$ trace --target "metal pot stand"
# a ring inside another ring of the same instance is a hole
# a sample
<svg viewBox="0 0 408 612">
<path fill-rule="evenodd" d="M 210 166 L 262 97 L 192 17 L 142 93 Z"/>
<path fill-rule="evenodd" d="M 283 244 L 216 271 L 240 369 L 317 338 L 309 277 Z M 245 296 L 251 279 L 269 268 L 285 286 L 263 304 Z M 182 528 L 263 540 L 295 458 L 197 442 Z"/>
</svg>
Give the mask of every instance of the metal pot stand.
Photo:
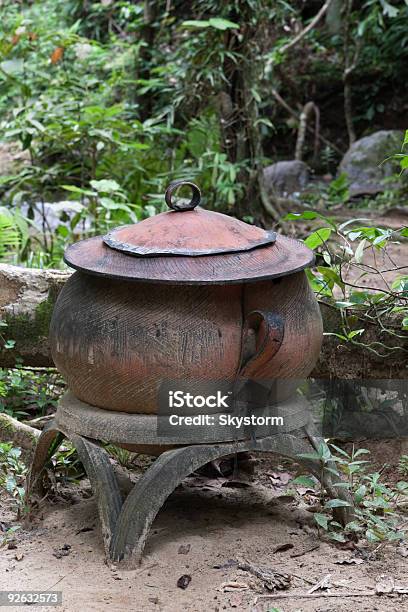
<svg viewBox="0 0 408 612">
<path fill-rule="evenodd" d="M 210 461 L 238 452 L 251 451 L 274 453 L 296 460 L 318 479 L 331 497 L 343 500 L 351 505 L 333 509 L 336 520 L 344 524 L 352 520 L 353 512 L 352 500 L 346 488 L 338 485 L 342 477 L 332 474 L 336 464 L 328 462 L 324 467 L 320 460 L 299 455 L 314 453 L 323 441 L 316 433 L 311 418 L 311 412 L 305 400 L 298 396 L 277 406 L 264 408 L 263 414 L 285 414 L 284 426 L 263 430 L 261 426 L 252 430 L 242 429 L 231 440 L 231 429 L 224 427 L 178 429 L 173 438 L 157 436 L 157 415 L 131 414 L 103 410 L 83 403 L 69 391 L 60 401 L 55 417 L 43 430 L 37 444 L 26 485 L 28 504 L 35 494 L 43 496 L 45 492 L 44 469 L 64 438 L 69 439 L 77 451 L 86 471 L 96 498 L 103 536 L 106 555 L 110 560 L 132 566 L 140 562 L 145 544 L 154 519 L 168 497 L 187 476 Z M 162 453 L 139 479 L 124 501 L 109 456 L 101 441 L 112 444 L 170 446 L 169 450 Z"/>
</svg>

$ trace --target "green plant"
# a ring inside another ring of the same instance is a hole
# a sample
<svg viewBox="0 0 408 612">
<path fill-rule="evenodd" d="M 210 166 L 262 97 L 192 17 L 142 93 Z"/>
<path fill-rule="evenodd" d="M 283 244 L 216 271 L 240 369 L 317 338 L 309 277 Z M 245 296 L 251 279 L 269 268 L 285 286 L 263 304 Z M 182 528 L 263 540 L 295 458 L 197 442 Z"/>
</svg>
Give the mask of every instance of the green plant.
<svg viewBox="0 0 408 612">
<path fill-rule="evenodd" d="M 383 161 L 387 161 L 389 159 L 393 158 L 398 160 L 401 168 L 401 175 L 407 168 L 408 170 L 408 153 L 404 150 L 406 146 L 408 143 L 408 130 L 406 130 L 405 133 L 404 139 L 401 148 L 401 152 L 393 155 L 391 158 L 387 158 L 387 159 Z"/>
<path fill-rule="evenodd" d="M 365 326 L 374 323 L 380 327 L 382 334 L 395 338 L 405 338 L 408 327 L 408 276 L 398 274 L 400 268 L 390 260 L 390 264 L 383 267 L 377 267 L 367 262 L 367 252 L 371 251 L 374 255 L 387 252 L 388 245 L 408 237 L 408 226 L 395 229 L 372 226 L 361 224 L 367 219 L 352 219 L 340 224 L 333 219 L 314 211 L 287 214 L 285 220 L 296 221 L 300 220 L 317 222 L 324 225 L 313 231 L 305 240 L 306 245 L 317 252 L 317 264 L 315 268 L 306 272 L 318 300 L 338 310 L 341 317 L 342 329 L 337 332 L 329 332 L 343 342 L 348 342 L 362 346 L 380 356 L 385 356 L 393 351 L 405 351 L 398 346 L 390 346 L 380 341 L 364 343 Z M 368 285 L 359 282 L 369 274 L 376 279 Z M 396 276 L 392 282 L 388 282 L 384 275 L 395 270 Z M 395 319 L 395 323 L 390 326 L 389 321 L 391 314 Z"/>
<path fill-rule="evenodd" d="M 402 476 L 407 477 L 408 477 L 408 455 L 402 455 L 399 460 L 398 467 L 398 471 Z"/>
<path fill-rule="evenodd" d="M 10 263 L 15 263 L 19 261 L 19 258 L 25 247 L 28 240 L 28 225 L 26 221 L 19 211 L 12 211 L 2 206 L 0 209 L 0 261 L 7 261 Z"/>
<path fill-rule="evenodd" d="M 322 511 L 314 513 L 314 518 L 319 527 L 325 531 L 330 539 L 341 542 L 362 537 L 371 543 L 399 541 L 405 537 L 403 528 L 404 522 L 397 510 L 408 498 L 408 482 L 400 481 L 394 487 L 384 484 L 381 480 L 381 472 L 367 472 L 370 461 L 359 458 L 369 454 L 368 450 L 363 448 L 355 449 L 354 445 L 350 454 L 333 444 L 329 446 L 322 443 L 315 453 L 304 455 L 300 457 L 321 461 L 322 471 L 326 470 L 330 474 L 334 486 L 347 489 L 352 496 L 354 505 L 353 513 L 354 519 L 344 526 L 331 518 L 330 513 L 332 509 L 351 504 L 341 499 L 325 499 L 325 491 L 321 491 L 321 499 Z M 293 482 L 305 485 L 307 480 L 307 487 L 315 484 L 307 477 L 301 476 Z M 330 447 L 334 450 L 334 454 L 330 451 Z M 339 480 L 341 474 L 344 480 Z"/>
<path fill-rule="evenodd" d="M 106 444 L 105 448 L 111 457 L 112 457 L 122 466 L 126 468 L 130 468 L 132 464 L 135 454 L 123 448 L 110 444 Z"/>
<path fill-rule="evenodd" d="M 27 469 L 21 458 L 21 448 L 15 447 L 11 443 L 0 443 L 0 487 L 2 488 L 15 499 L 18 507 L 23 506 L 25 493 L 23 484 Z"/>
<path fill-rule="evenodd" d="M 8 527 L 0 536 L 0 547 L 4 546 L 8 544 L 14 539 L 14 534 L 22 527 L 19 525 L 14 525 L 16 526 Z"/>
<path fill-rule="evenodd" d="M 48 409 L 55 408 L 57 401 L 64 389 L 62 378 L 53 368 L 48 371 L 25 369 L 22 367 L 7 369 L 0 369 L 0 411 L 17 418 L 21 417 L 26 418 L 31 415 L 35 417 L 45 415 Z"/>
<path fill-rule="evenodd" d="M 349 184 L 347 174 L 341 173 L 337 178 L 331 181 L 328 187 L 328 196 L 331 201 L 335 203 L 339 202 L 343 204 L 349 200 L 350 191 L 349 193 Z"/>
<path fill-rule="evenodd" d="M 57 482 L 61 482 L 66 483 L 66 482 L 77 483 L 85 474 L 84 468 L 75 448 L 72 444 L 66 441 L 63 447 L 59 448 L 52 459 L 53 473 Z"/>
</svg>

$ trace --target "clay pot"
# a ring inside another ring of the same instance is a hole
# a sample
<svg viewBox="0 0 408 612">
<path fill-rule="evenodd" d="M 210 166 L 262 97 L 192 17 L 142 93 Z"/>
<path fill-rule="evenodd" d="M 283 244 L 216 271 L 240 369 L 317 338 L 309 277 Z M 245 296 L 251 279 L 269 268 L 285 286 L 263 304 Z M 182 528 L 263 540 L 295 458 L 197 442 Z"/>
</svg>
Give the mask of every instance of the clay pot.
<svg viewBox="0 0 408 612">
<path fill-rule="evenodd" d="M 156 413 L 158 408 L 158 393 L 163 381 L 183 381 L 191 386 L 191 393 L 203 381 L 226 381 L 233 384 L 238 377 L 266 381 L 278 381 L 273 400 L 287 399 L 294 391 L 299 380 L 307 376 L 317 362 L 322 338 L 322 325 L 320 311 L 303 269 L 313 262 L 313 254 L 301 243 L 252 226 L 218 213 L 196 209 L 193 196 L 194 207 L 166 212 L 132 226 L 117 229 L 104 238 L 99 237 L 79 242 L 68 249 L 65 256 L 67 263 L 77 269 L 61 291 L 54 310 L 50 332 L 53 359 L 73 392 L 80 400 L 101 408 L 132 413 Z M 168 202 L 175 187 L 171 185 Z"/>
</svg>

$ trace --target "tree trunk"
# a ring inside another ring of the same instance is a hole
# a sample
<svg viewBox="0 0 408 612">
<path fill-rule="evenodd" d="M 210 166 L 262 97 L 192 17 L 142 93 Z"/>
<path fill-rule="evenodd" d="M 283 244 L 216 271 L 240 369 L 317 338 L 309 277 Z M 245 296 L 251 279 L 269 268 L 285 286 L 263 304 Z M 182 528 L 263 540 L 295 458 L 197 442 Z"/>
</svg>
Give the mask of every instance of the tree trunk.
<svg viewBox="0 0 408 612">
<path fill-rule="evenodd" d="M 52 311 L 59 292 L 72 272 L 68 271 L 33 269 L 18 267 L 0 263 L 0 320 L 2 324 L 0 328 L 0 367 L 14 367 L 20 360 L 24 365 L 37 366 L 48 366 L 53 365 L 48 343 L 48 332 Z M 4 348 L 10 345 L 12 348 Z"/>
<path fill-rule="evenodd" d="M 14 445 L 21 448 L 23 452 L 23 457 L 25 460 L 29 459 L 35 447 L 37 441 L 41 433 L 40 431 L 26 424 L 20 422 L 7 414 L 0 414 L 0 442 L 13 442 Z"/>
<path fill-rule="evenodd" d="M 251 12 L 246 1 L 241 1 L 228 17 L 232 21 L 238 21 L 243 24 L 239 32 L 232 30 L 227 35 L 226 46 L 231 54 L 235 55 L 235 61 L 228 56 L 224 62 L 223 71 L 226 78 L 225 90 L 220 95 L 224 102 L 220 106 L 221 110 L 220 117 L 223 149 L 230 162 L 239 166 L 239 170 L 237 179 L 245 188 L 243 195 L 237 203 L 235 212 L 238 216 L 251 215 L 259 218 L 264 213 L 277 222 L 281 215 L 276 203 L 272 202 L 266 192 L 263 175 L 263 152 L 259 124 L 258 96 L 257 87 L 261 79 L 261 65 L 259 58 L 262 34 L 262 24 L 254 26 Z"/>
<path fill-rule="evenodd" d="M 356 137 L 353 120 L 352 99 L 352 75 L 357 65 L 359 50 L 359 43 L 352 45 L 351 38 L 351 14 L 353 6 L 353 0 L 346 0 L 344 5 L 343 42 L 343 52 L 344 70 L 343 74 L 344 94 L 344 115 L 348 133 L 349 145 L 355 143 Z M 354 47 L 354 58 L 352 50 Z"/>
</svg>

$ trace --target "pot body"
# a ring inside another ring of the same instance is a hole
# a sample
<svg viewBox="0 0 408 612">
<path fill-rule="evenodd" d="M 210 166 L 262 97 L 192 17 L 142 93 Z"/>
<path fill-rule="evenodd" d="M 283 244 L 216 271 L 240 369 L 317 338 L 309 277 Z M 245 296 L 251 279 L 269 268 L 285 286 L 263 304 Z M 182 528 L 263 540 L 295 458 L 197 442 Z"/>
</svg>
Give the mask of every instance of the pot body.
<svg viewBox="0 0 408 612">
<path fill-rule="evenodd" d="M 244 322 L 247 315 L 255 309 L 280 315 L 284 325 L 282 345 L 271 361 L 261 366 L 255 377 L 261 379 L 279 379 L 279 399 L 287 399 L 297 385 L 297 380 L 306 377 L 314 367 L 320 351 L 322 332 L 320 311 L 303 271 L 281 278 L 257 283 L 220 285 L 170 285 L 118 280 L 75 272 L 61 291 L 54 310 L 50 331 L 51 348 L 54 361 L 73 392 L 80 400 L 101 408 L 134 413 L 156 413 L 158 406 L 158 390 L 163 381 L 192 381 L 194 394 L 194 381 L 219 381 L 233 383 L 240 372 Z"/>
</svg>

